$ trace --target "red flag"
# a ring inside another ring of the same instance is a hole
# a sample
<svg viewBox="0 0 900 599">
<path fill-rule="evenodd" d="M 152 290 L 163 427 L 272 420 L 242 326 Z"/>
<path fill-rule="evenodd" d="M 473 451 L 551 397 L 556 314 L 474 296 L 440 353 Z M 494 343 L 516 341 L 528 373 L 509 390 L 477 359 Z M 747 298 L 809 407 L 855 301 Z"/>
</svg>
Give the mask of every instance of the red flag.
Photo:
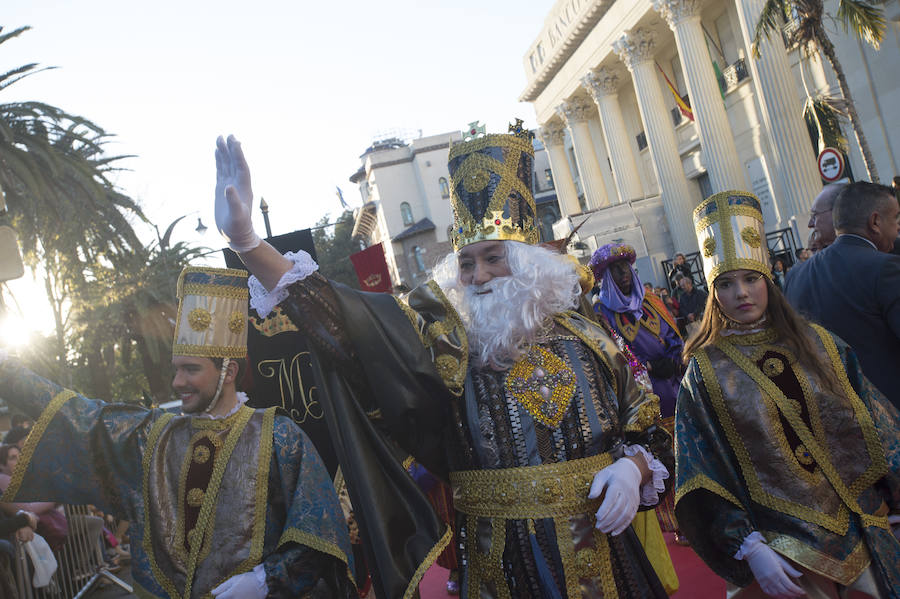
<svg viewBox="0 0 900 599">
<path fill-rule="evenodd" d="M 684 116 L 693 122 L 694 120 L 694 116 L 691 108 L 681 97 L 674 86 L 658 63 L 656 63 L 657 68 L 663 75 L 674 98 L 679 109 Z"/>
<path fill-rule="evenodd" d="M 362 290 L 372 292 L 383 292 L 390 293 L 392 289 L 392 284 L 382 244 L 379 243 L 349 256 L 356 272 Z"/>
</svg>

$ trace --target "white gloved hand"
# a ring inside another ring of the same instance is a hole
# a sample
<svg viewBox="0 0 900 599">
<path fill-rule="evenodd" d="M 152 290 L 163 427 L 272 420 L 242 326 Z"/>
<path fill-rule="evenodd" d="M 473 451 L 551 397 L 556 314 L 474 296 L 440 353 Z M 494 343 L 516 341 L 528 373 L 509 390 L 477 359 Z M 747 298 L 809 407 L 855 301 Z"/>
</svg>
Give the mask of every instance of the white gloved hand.
<svg viewBox="0 0 900 599">
<path fill-rule="evenodd" d="M 211 591 L 212 595 L 218 599 L 265 599 L 268 589 L 264 577 L 261 584 L 256 571 L 252 571 L 233 576 Z"/>
<path fill-rule="evenodd" d="M 630 525 L 636 514 L 640 503 L 640 488 L 642 477 L 640 470 L 630 458 L 625 457 L 618 460 L 595 475 L 589 494 L 589 498 L 597 498 L 605 491 L 605 496 L 596 514 L 596 527 L 603 532 L 614 536 L 620 534 Z"/>
<path fill-rule="evenodd" d="M 261 240 L 254 230 L 251 219 L 253 195 L 250 177 L 250 172 L 239 142 L 233 135 L 229 135 L 227 141 L 221 136 L 217 137 L 215 156 L 217 173 L 215 195 L 215 217 L 217 228 L 235 252 L 247 252 L 258 246 Z"/>
<path fill-rule="evenodd" d="M 805 596 L 805 591 L 791 578 L 799 578 L 803 574 L 794 568 L 782 557 L 771 548 L 763 542 L 755 540 L 746 542 L 741 546 L 742 557 L 748 564 L 762 591 L 768 595 L 777 599 L 788 599 Z"/>
</svg>

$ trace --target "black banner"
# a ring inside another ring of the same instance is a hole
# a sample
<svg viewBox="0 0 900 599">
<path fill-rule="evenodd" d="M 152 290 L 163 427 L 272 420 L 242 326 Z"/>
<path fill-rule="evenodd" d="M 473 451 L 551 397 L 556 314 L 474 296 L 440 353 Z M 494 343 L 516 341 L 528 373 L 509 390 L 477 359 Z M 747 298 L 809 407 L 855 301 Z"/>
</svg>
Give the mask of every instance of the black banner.
<svg viewBox="0 0 900 599">
<path fill-rule="evenodd" d="M 333 478 L 339 464 L 331 444 L 318 387 L 313 378 L 311 362 L 313 358 L 305 339 L 280 308 L 276 307 L 265 319 L 261 319 L 254 310 L 249 309 L 248 350 L 248 370 L 240 389 L 249 395 L 248 405 L 255 408 L 282 407 L 307 434 L 316 447 Z M 316 255 L 311 232 L 307 229 L 265 239 L 280 252 L 305 250 L 315 259 Z M 236 253 L 227 248 L 223 250 L 227 267 L 246 270 Z"/>
</svg>

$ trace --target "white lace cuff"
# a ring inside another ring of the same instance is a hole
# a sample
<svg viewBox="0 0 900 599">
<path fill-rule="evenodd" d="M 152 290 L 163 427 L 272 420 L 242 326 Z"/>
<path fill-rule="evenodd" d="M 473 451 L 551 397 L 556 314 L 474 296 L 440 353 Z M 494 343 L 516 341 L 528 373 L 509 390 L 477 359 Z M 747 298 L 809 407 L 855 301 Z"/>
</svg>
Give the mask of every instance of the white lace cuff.
<svg viewBox="0 0 900 599">
<path fill-rule="evenodd" d="M 625 456 L 641 455 L 644 459 L 651 472 L 652 479 L 641 487 L 641 505 L 650 506 L 656 505 L 659 500 L 659 495 L 665 491 L 665 485 L 663 481 L 669 477 L 669 473 L 666 467 L 644 447 L 640 445 L 627 445 L 624 450 Z"/>
<path fill-rule="evenodd" d="M 255 276 L 251 275 L 248 280 L 248 284 L 250 291 L 250 307 L 256 311 L 261 318 L 265 318 L 273 308 L 289 296 L 287 288 L 290 284 L 304 279 L 318 269 L 318 265 L 307 252 L 301 250 L 297 252 L 288 252 L 283 255 L 293 263 L 292 268 L 283 274 L 274 289 L 268 292 Z"/>
<path fill-rule="evenodd" d="M 756 547 L 760 544 L 766 544 L 766 541 L 762 534 L 757 531 L 753 531 L 744 540 L 737 553 L 733 557 L 738 560 L 744 559 L 748 554 L 753 553 Z"/>
</svg>

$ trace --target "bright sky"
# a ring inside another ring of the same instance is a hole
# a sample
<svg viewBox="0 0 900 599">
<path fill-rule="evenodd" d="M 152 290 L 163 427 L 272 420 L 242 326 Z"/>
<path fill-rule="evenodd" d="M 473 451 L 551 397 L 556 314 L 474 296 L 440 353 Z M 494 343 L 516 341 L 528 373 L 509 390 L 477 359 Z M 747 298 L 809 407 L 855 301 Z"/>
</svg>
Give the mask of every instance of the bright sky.
<svg viewBox="0 0 900 599">
<path fill-rule="evenodd" d="M 116 136 L 109 153 L 137 155 L 122 163 L 131 170 L 118 175 L 117 184 L 137 201 L 162 232 L 175 217 L 194 212 L 177 227 L 173 239 L 218 248 L 213 216 L 214 142 L 216 135 L 234 133 L 241 140 L 253 173 L 254 195 L 267 199 L 274 235 L 313 225 L 323 214 L 341 212 L 334 188 L 339 185 L 352 206 L 360 202 L 358 189 L 347 180 L 359 166 L 359 156 L 379 133 L 396 128 L 434 134 L 461 129 L 478 118 L 490 132 L 503 132 L 515 116 L 534 126 L 534 109 L 516 100 L 526 85 L 522 57 L 540 31 L 553 0 L 349 0 L 328 2 L 203 0 L 159 0 L 141 3 L 118 0 L 5 0 L 2 25 L 5 32 L 27 24 L 34 29 L 0 46 L 0 68 L 3 72 L 29 62 L 60 67 L 28 78 L 0 93 L 0 101 L 41 100 L 92 120 Z M 204 237 L 193 232 L 198 215 L 210 229 Z M 261 215 L 254 210 L 257 231 L 264 231 Z M 149 229 L 141 234 L 147 241 L 156 237 Z"/>
</svg>

